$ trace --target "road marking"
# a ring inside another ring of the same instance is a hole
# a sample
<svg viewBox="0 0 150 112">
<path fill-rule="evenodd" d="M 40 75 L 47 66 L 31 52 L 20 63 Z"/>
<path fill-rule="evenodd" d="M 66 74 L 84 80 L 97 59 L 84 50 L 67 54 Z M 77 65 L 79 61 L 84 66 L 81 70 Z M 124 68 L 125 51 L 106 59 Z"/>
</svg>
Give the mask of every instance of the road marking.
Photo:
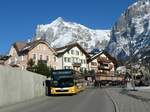
<svg viewBox="0 0 150 112">
<path fill-rule="evenodd" d="M 113 104 L 115 108 L 115 112 L 120 112 L 118 106 L 118 105 L 113 97 L 109 94 L 108 90 L 105 89 L 105 91 L 108 97 L 109 97 Z"/>
</svg>

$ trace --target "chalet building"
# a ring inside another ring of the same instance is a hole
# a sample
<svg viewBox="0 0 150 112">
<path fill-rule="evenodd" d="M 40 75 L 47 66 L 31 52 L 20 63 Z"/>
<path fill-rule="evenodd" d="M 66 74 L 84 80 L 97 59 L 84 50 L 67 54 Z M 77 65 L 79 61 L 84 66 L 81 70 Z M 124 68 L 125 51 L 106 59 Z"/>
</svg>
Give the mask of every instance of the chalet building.
<svg viewBox="0 0 150 112">
<path fill-rule="evenodd" d="M 73 43 L 75 44 L 70 44 L 63 47 L 57 48 L 55 50 L 57 53 L 57 58 L 59 63 L 57 67 L 57 69 L 73 69 L 78 71 L 83 70 L 81 71 L 87 70 L 87 59 L 91 57 L 90 56 L 78 43 Z"/>
<path fill-rule="evenodd" d="M 4 63 L 11 66 L 15 66 L 20 67 L 23 69 L 26 69 L 27 68 L 27 64 L 30 59 L 33 59 L 35 62 L 36 65 L 40 59 L 41 60 L 47 64 L 49 66 L 53 67 L 55 69 L 57 65 L 57 57 L 55 56 L 56 52 L 51 48 L 50 48 L 48 43 L 42 40 L 34 40 L 36 41 L 28 42 L 17 42 L 12 45 L 10 50 L 9 54 L 11 57 Z"/>
<path fill-rule="evenodd" d="M 96 74 L 107 76 L 105 75 L 110 76 L 114 76 L 114 73 L 117 63 L 116 59 L 114 58 L 106 52 L 104 51 L 102 51 L 96 54 L 91 56 L 91 57 L 88 61 L 88 68 L 89 70 L 93 70 L 97 73 Z"/>
<path fill-rule="evenodd" d="M 116 64 L 116 60 L 107 53 L 103 51 L 91 56 L 77 43 L 70 44 L 59 48 L 51 48 L 47 42 L 42 40 L 34 40 L 36 41 L 28 42 L 17 42 L 12 45 L 9 54 L 10 58 L 6 61 L 5 62 L 6 65 L 9 65 L 15 67 L 19 67 L 23 69 L 26 69 L 28 65 L 27 64 L 30 59 L 34 59 L 36 65 L 40 59 L 41 60 L 47 64 L 49 66 L 50 66 L 55 69 L 73 69 L 79 71 L 90 70 L 94 70 L 97 74 L 106 75 L 114 75 L 114 72 Z"/>
</svg>

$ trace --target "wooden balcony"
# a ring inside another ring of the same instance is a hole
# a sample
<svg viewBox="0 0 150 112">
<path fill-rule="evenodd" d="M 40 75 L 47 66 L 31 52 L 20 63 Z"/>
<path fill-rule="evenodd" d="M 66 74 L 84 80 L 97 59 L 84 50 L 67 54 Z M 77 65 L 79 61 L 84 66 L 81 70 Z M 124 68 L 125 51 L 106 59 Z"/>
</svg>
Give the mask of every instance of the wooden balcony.
<svg viewBox="0 0 150 112">
<path fill-rule="evenodd" d="M 114 72 L 110 71 L 112 72 L 106 71 L 100 72 L 100 71 L 96 73 L 96 75 L 101 76 L 114 76 Z"/>
<path fill-rule="evenodd" d="M 107 66 L 99 66 L 98 68 L 99 70 L 103 70 L 110 71 L 110 68 Z"/>
<path fill-rule="evenodd" d="M 81 65 L 81 63 L 75 62 L 71 65 L 73 65 L 73 67 L 80 67 Z"/>
</svg>

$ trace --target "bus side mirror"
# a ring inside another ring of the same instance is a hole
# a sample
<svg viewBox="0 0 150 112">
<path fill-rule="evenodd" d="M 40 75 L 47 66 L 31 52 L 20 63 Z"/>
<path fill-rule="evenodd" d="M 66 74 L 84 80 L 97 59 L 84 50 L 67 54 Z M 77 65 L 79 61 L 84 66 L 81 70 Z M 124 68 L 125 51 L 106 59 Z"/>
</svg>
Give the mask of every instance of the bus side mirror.
<svg viewBox="0 0 150 112">
<path fill-rule="evenodd" d="M 77 85 L 77 82 L 75 82 L 75 85 Z"/>
<path fill-rule="evenodd" d="M 50 82 L 51 84 L 50 80 L 46 80 L 45 82 L 47 87 L 50 86 Z"/>
</svg>

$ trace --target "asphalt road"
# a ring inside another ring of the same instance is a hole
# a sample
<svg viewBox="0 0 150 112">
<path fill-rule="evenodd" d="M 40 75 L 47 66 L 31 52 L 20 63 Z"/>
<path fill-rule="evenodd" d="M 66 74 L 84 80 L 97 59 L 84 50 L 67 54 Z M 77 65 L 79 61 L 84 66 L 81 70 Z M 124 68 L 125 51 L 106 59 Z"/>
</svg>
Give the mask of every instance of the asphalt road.
<svg viewBox="0 0 150 112">
<path fill-rule="evenodd" d="M 110 99 L 107 95 L 104 89 L 88 89 L 76 95 L 70 96 L 59 96 L 41 97 L 33 100 L 27 101 L 9 106 L 2 107 L 0 108 L 0 112 L 115 112 L 114 106 Z"/>
</svg>

